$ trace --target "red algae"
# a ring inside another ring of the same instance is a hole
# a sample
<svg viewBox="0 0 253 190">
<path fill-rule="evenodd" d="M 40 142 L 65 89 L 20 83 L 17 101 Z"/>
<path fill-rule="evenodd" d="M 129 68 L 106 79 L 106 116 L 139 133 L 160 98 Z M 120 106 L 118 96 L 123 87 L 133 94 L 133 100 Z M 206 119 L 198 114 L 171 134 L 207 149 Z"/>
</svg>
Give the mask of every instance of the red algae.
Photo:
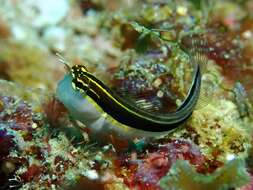
<svg viewBox="0 0 253 190">
<path fill-rule="evenodd" d="M 67 110 L 61 102 L 54 97 L 52 99 L 47 102 L 43 105 L 43 109 L 46 116 L 47 120 L 52 127 L 57 127 L 61 126 L 62 120 L 66 115 L 67 114 Z"/>
<path fill-rule="evenodd" d="M 131 154 L 133 155 L 124 154 L 118 157 L 118 158 L 115 162 L 115 173 L 118 177 L 123 178 L 125 184 L 131 189 L 146 190 L 162 190 L 158 184 L 161 178 L 165 176 L 168 172 L 173 164 L 178 160 L 187 160 L 191 165 L 195 166 L 197 172 L 204 174 L 212 173 L 218 168 L 222 167 L 223 163 L 215 159 L 209 159 L 202 155 L 198 147 L 193 142 L 186 140 L 180 139 L 172 140 L 166 143 L 159 144 L 156 148 L 152 146 L 145 150 L 146 153 L 135 152 Z"/>
<path fill-rule="evenodd" d="M 29 136 L 31 136 L 32 126 L 33 121 L 32 120 L 32 112 L 30 107 L 24 102 L 20 100 L 16 99 L 12 97 L 2 96 L 0 96 L 1 107 L 0 116 L 0 122 L 1 126 L 0 131 L 0 146 L 4 148 L 2 150 L 0 153 L 1 157 L 1 161 L 4 157 L 8 157 L 9 154 L 12 149 L 17 147 L 17 146 L 14 139 L 16 138 L 14 131 L 22 131 L 22 134 L 24 138 L 24 141 Z"/>
<path fill-rule="evenodd" d="M 206 33 L 200 36 L 196 35 L 192 37 L 184 37 L 182 40 L 182 44 L 187 47 L 192 39 L 199 40 L 204 39 L 207 43 L 198 47 L 198 48 L 202 49 L 202 52 L 205 53 L 208 58 L 213 61 L 222 68 L 222 74 L 226 77 L 227 81 L 233 85 L 236 81 L 240 81 L 243 85 L 247 91 L 251 90 L 253 85 L 253 70 L 248 67 L 251 63 L 253 52 L 252 48 L 248 47 L 247 45 L 242 46 L 242 43 L 246 40 L 243 37 L 243 32 L 252 30 L 252 21 L 247 20 L 242 22 L 242 26 L 240 31 L 228 31 L 230 30 L 222 31 L 219 30 L 225 30 L 223 26 L 216 24 L 209 26 Z"/>
<path fill-rule="evenodd" d="M 54 165 L 56 166 L 55 171 L 57 174 L 57 176 L 59 176 L 63 175 L 68 168 L 73 166 L 73 164 L 70 160 L 66 160 L 60 156 L 56 156 L 54 160 Z"/>
<path fill-rule="evenodd" d="M 205 157 L 200 153 L 199 149 L 196 145 L 191 142 L 186 140 L 179 139 L 177 140 L 173 140 L 165 144 L 161 144 L 155 149 L 146 150 L 147 154 L 137 154 L 137 158 L 132 158 L 128 155 L 124 155 L 115 162 L 115 172 L 118 177 L 122 177 L 125 183 L 129 188 L 141 190 L 143 189 L 156 190 L 160 190 L 158 183 L 161 178 L 166 175 L 172 165 L 178 160 L 187 160 L 193 165 L 197 168 L 199 168 L 199 171 L 204 172 L 204 170 L 202 169 L 205 162 Z"/>
<path fill-rule="evenodd" d="M 2 151 L 0 153 L 0 165 L 5 168 L 4 173 L 0 172 L 1 183 L 8 187 L 18 187 L 22 184 L 20 180 L 9 181 L 10 178 L 14 178 L 13 175 L 21 166 L 24 167 L 28 166 L 28 162 L 26 158 L 19 154 L 15 156 L 10 154 L 13 150 L 20 151 L 22 150 L 22 145 L 18 144 L 26 141 L 30 141 L 34 138 L 32 133 L 34 130 L 32 126 L 33 124 L 33 113 L 31 108 L 28 104 L 21 100 L 17 98 L 5 96 L 0 96 L 1 105 L 0 118 L 0 146 L 2 147 Z M 32 146 L 26 149 L 25 148 L 26 155 L 35 155 L 35 158 L 42 159 L 42 154 L 39 148 L 40 147 Z M 35 166 L 28 171 L 29 172 L 23 176 L 26 181 L 32 180 L 28 173 L 32 173 L 31 176 L 35 175 L 38 172 Z"/>
<path fill-rule="evenodd" d="M 3 103 L 4 110 L 0 116 L 0 121 L 9 123 L 9 126 L 13 129 L 18 131 L 19 130 L 25 131 L 27 132 L 32 130 L 32 122 L 33 124 L 32 115 L 32 111 L 30 106 L 24 102 L 20 100 L 16 99 L 12 97 L 0 96 L 0 99 Z"/>
<path fill-rule="evenodd" d="M 13 149 L 15 146 L 15 144 L 13 139 L 14 137 L 13 135 L 9 134 L 7 130 L 3 128 L 4 129 L 0 128 L 0 145 L 1 149 L 0 154 L 0 161 L 5 159 L 9 154 L 12 148 Z"/>
<path fill-rule="evenodd" d="M 33 180 L 38 181 L 39 181 L 40 177 L 40 175 L 41 175 L 43 171 L 42 167 L 35 164 L 34 164 L 30 166 L 29 166 L 26 172 L 21 175 L 21 179 L 25 182 L 28 182 Z"/>
<path fill-rule="evenodd" d="M 93 2 L 89 0 L 88 1 L 80 0 L 79 1 L 79 2 L 81 9 L 85 15 L 87 11 L 92 10 L 98 10 L 102 8 L 97 4 L 96 4 Z"/>
<path fill-rule="evenodd" d="M 241 82 L 247 91 L 251 90 L 253 85 L 253 70 L 246 67 L 250 65 L 253 52 L 250 48 L 246 46 L 242 46 L 243 40 L 242 35 L 243 31 L 248 30 L 243 24 L 242 31 L 237 32 L 231 31 L 221 32 L 216 29 L 209 29 L 205 37 L 207 41 L 207 48 L 208 50 L 206 54 L 208 58 L 215 61 L 215 63 L 219 65 L 222 69 L 222 73 L 226 78 L 232 85 L 237 81 Z M 248 22 L 250 21 L 245 21 L 246 26 Z"/>
<path fill-rule="evenodd" d="M 142 164 L 139 165 L 136 173 L 134 176 L 134 181 L 133 179 L 134 186 L 137 186 L 139 190 L 140 189 L 161 189 L 155 184 L 157 184 L 161 177 L 163 177 L 168 171 L 170 166 L 168 158 L 165 153 L 151 153 Z"/>
<path fill-rule="evenodd" d="M 26 152 L 28 155 L 32 155 L 36 157 L 35 158 L 39 160 L 43 160 L 44 159 L 43 154 L 41 148 L 35 145 L 33 145 L 29 147 L 28 148 L 26 151 Z"/>
</svg>

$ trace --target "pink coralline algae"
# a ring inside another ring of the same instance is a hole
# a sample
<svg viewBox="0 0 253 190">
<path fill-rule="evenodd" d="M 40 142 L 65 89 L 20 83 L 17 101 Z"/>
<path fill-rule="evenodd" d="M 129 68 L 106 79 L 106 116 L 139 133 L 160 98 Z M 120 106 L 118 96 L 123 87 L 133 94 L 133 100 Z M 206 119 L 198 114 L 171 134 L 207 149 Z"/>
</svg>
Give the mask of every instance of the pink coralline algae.
<svg viewBox="0 0 253 190">
<path fill-rule="evenodd" d="M 23 101 L 20 100 L 13 97 L 0 96 L 0 145 L 1 149 L 0 154 L 0 167 L 3 169 L 0 173 L 0 184 L 2 184 L 4 188 L 9 188 L 13 186 L 18 187 L 20 184 L 11 184 L 14 181 L 8 180 L 14 178 L 14 174 L 17 169 L 21 166 L 27 165 L 27 160 L 19 156 L 12 156 L 11 153 L 12 151 L 21 149 L 20 148 L 18 143 L 21 136 L 24 141 L 29 141 L 32 137 L 32 130 L 33 116 L 31 108 Z"/>
<path fill-rule="evenodd" d="M 244 185 L 241 189 L 240 187 L 240 190 L 252 190 L 253 188 L 253 177 L 251 174 L 251 180 L 249 184 L 245 186 Z"/>
<path fill-rule="evenodd" d="M 4 110 L 1 112 L 0 113 L 0 121 L 3 122 L 8 123 L 11 129 L 18 131 L 20 130 L 28 132 L 32 130 L 32 111 L 31 109 L 24 101 L 18 100 L 12 97 L 0 96 L 0 101 L 2 102 L 2 106 Z"/>
<path fill-rule="evenodd" d="M 11 150 L 15 147 L 16 147 L 15 140 L 15 133 L 13 133 L 17 130 L 22 130 L 27 132 L 29 127 L 28 127 L 31 122 L 31 112 L 27 106 L 22 102 L 23 103 L 18 103 L 14 98 L 6 97 L 1 97 L 0 95 L 0 147 L 2 148 L 0 152 L 0 161 L 2 161 L 7 158 Z"/>
<path fill-rule="evenodd" d="M 137 156 L 139 155 L 134 156 L 138 158 L 131 157 L 121 159 L 116 162 L 116 167 L 119 163 L 121 172 L 116 171 L 117 176 L 124 178 L 124 182 L 131 188 L 140 190 L 144 189 L 153 190 L 160 190 L 158 183 L 161 178 L 166 175 L 172 165 L 179 159 L 183 160 L 187 160 L 193 165 L 197 168 L 202 167 L 205 161 L 204 157 L 201 153 L 196 145 L 191 142 L 186 140 L 179 139 L 177 140 L 173 140 L 165 144 L 160 145 L 156 148 L 151 150 L 147 150 L 148 154 Z"/>
</svg>

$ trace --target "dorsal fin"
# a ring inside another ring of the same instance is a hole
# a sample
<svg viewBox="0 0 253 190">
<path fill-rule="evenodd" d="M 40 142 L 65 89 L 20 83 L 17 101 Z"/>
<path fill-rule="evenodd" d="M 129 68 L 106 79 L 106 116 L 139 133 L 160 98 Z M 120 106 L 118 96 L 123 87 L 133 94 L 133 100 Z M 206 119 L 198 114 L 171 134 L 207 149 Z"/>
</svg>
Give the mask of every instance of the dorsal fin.
<svg viewBox="0 0 253 190">
<path fill-rule="evenodd" d="M 159 110 L 158 101 L 156 104 L 155 102 L 151 100 L 154 95 L 154 94 L 148 92 L 146 93 L 141 93 L 137 94 L 136 91 L 130 89 L 118 88 L 120 89 L 114 90 L 116 94 L 120 97 L 124 99 L 133 105 L 134 105 L 138 108 L 149 112 L 155 112 Z"/>
<path fill-rule="evenodd" d="M 182 41 L 182 49 L 188 53 L 194 63 L 199 65 L 201 71 L 202 79 L 203 81 L 203 76 L 207 71 L 207 67 L 208 59 L 207 55 L 209 51 L 209 47 L 207 41 L 204 37 L 203 35 L 197 36 L 199 35 L 194 35 L 192 36 L 188 36 L 183 38 Z M 213 95 L 213 89 L 209 89 L 202 81 L 201 90 L 200 88 L 200 93 L 197 105 L 194 109 L 201 109 L 206 106 L 210 103 L 210 99 L 212 99 Z"/>
</svg>

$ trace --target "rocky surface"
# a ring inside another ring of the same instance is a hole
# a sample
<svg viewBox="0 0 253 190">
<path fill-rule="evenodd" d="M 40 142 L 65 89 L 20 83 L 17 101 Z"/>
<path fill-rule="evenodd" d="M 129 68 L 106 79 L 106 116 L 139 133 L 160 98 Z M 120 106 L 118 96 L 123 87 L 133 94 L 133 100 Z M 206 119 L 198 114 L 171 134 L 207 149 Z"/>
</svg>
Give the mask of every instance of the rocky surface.
<svg viewBox="0 0 253 190">
<path fill-rule="evenodd" d="M 194 186 L 197 189 L 209 188 L 222 189 L 236 188 L 243 190 L 252 189 L 252 160 L 253 46 L 253 1 L 200 1 L 178 1 L 162 2 L 146 1 L 140 4 L 139 1 L 62 0 L 54 1 L 30 1 L 0 0 L 0 157 L 0 189 L 81 189 L 85 187 L 91 189 L 141 189 L 155 190 L 178 189 L 187 190 Z M 201 95 L 197 106 L 190 119 L 176 130 L 163 137 L 158 137 L 152 140 L 136 139 L 132 142 L 124 141 L 109 134 L 106 138 L 107 143 L 102 144 L 90 139 L 90 130 L 81 123 L 73 120 L 68 111 L 55 97 L 55 89 L 58 82 L 66 72 L 55 53 L 59 53 L 70 65 L 83 64 L 96 76 L 124 97 L 131 95 L 130 102 L 135 103 L 136 98 L 144 98 L 157 107 L 153 111 L 160 114 L 176 109 L 181 103 L 186 95 L 192 80 L 193 60 L 199 63 L 203 72 Z M 192 60 L 186 52 L 199 52 L 201 56 Z"/>
</svg>

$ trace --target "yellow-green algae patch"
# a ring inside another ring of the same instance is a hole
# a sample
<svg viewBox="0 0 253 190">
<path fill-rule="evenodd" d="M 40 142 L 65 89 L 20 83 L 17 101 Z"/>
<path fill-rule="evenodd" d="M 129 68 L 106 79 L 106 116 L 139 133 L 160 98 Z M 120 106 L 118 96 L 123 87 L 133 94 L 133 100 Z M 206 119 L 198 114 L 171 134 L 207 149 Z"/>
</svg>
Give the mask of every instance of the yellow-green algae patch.
<svg viewBox="0 0 253 190">
<path fill-rule="evenodd" d="M 247 151 L 250 146 L 250 136 L 245 128 L 244 123 L 240 121 L 238 112 L 234 103 L 225 99 L 217 100 L 201 110 L 196 110 L 193 114 L 192 118 L 188 123 L 191 128 L 197 135 L 199 145 L 203 153 L 211 157 L 214 150 L 219 150 L 220 153 L 219 158 L 223 161 L 225 161 L 229 155 L 233 154 L 236 155 L 240 155 L 244 157 L 247 155 Z"/>
<path fill-rule="evenodd" d="M 48 89 L 52 89 L 54 86 L 54 82 L 57 78 L 57 72 L 54 72 L 56 67 L 57 63 L 53 62 L 50 58 L 47 51 L 43 50 L 43 48 L 36 47 L 28 45 L 9 41 L 5 41 L 0 48 L 0 64 L 5 71 L 1 71 L 6 74 L 6 79 L 17 82 L 26 86 L 34 88 Z"/>
<path fill-rule="evenodd" d="M 253 123 L 251 117 L 243 118 L 240 117 L 239 109 L 234 100 L 220 84 L 225 82 L 219 71 L 219 67 L 209 63 L 207 73 L 204 74 L 202 80 L 202 91 L 201 96 L 207 96 L 205 97 L 200 97 L 199 104 L 189 120 L 185 125 L 174 132 L 171 137 L 179 137 L 188 138 L 195 142 L 199 146 L 202 153 L 210 159 L 216 159 L 225 163 L 229 160 L 238 157 L 246 158 L 249 149 L 251 146 L 251 134 Z"/>
<path fill-rule="evenodd" d="M 235 159 L 213 173 L 208 175 L 199 174 L 195 170 L 187 161 L 183 160 L 178 160 L 172 167 L 166 176 L 161 179 L 160 183 L 161 187 L 165 190 L 204 190 L 202 189 L 209 190 L 226 190 L 230 188 L 240 187 L 248 183 L 250 179 L 249 175 L 246 170 L 245 163 L 244 161 L 239 159 Z"/>
<path fill-rule="evenodd" d="M 49 98 L 49 93 L 46 92 L 39 89 L 36 89 L 25 87 L 19 84 L 14 83 L 9 81 L 3 80 L 0 79 L 0 87 L 1 85 L 0 91 L 0 95 L 8 96 L 12 97 L 16 97 L 21 100 L 28 102 L 33 109 L 33 110 L 37 112 L 41 112 L 42 110 L 41 106 L 43 102 L 47 101 Z"/>
</svg>

